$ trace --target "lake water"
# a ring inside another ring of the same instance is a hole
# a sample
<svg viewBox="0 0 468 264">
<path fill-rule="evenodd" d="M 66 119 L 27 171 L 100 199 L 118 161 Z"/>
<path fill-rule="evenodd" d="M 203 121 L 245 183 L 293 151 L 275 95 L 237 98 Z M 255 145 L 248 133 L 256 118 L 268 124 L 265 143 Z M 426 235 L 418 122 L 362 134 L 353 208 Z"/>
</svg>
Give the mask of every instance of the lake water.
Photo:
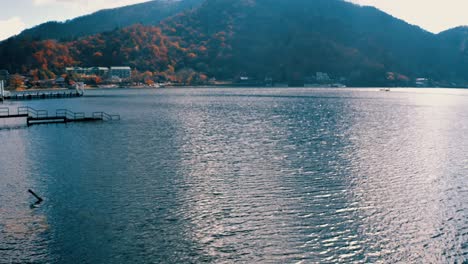
<svg viewBox="0 0 468 264">
<path fill-rule="evenodd" d="M 396 89 L 387 94 L 373 89 L 223 89 L 200 89 L 110 90 L 88 91 L 83 98 L 8 102 L 4 104 L 12 109 L 23 105 L 54 111 L 59 108 L 88 112 L 101 111 L 120 114 L 123 120 L 115 122 L 43 125 L 27 127 L 17 125 L 0 131 L 0 263 L 318 263 L 358 263 L 362 262 L 407 263 L 467 263 L 468 253 L 468 90 Z M 40 206 L 31 207 L 35 200 L 28 192 L 30 188 L 46 200 Z"/>
</svg>

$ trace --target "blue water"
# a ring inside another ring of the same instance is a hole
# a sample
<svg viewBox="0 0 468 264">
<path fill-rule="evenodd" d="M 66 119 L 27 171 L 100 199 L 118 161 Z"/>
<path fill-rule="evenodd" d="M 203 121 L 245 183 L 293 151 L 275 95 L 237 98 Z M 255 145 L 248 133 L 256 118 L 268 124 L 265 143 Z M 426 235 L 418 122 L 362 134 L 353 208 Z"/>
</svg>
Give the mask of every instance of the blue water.
<svg viewBox="0 0 468 264">
<path fill-rule="evenodd" d="M 468 257 L 468 90 L 396 89 L 387 94 L 376 89 L 215 89 L 194 89 L 124 90 L 88 91 L 83 98 L 9 102 L 3 104 L 13 110 L 24 105 L 53 112 L 60 107 L 85 112 L 101 111 L 120 114 L 123 120 L 115 122 L 43 125 L 28 127 L 4 122 L 0 134 L 0 263 L 337 263 L 464 263 Z M 46 201 L 38 206 L 31 206 L 35 201 L 27 189 L 32 189 Z"/>
</svg>

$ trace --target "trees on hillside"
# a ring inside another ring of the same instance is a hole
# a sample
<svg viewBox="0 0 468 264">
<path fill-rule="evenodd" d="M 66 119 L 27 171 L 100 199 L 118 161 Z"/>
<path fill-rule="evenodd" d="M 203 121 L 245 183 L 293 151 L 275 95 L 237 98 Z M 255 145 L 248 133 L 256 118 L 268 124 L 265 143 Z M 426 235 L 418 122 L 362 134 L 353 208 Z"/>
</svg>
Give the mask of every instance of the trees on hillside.
<svg viewBox="0 0 468 264">
<path fill-rule="evenodd" d="M 10 81 L 9 79 L 10 86 L 11 88 L 16 90 L 17 89 L 23 88 L 24 84 L 24 80 L 22 76 L 18 74 L 15 74 L 10 76 Z"/>
</svg>

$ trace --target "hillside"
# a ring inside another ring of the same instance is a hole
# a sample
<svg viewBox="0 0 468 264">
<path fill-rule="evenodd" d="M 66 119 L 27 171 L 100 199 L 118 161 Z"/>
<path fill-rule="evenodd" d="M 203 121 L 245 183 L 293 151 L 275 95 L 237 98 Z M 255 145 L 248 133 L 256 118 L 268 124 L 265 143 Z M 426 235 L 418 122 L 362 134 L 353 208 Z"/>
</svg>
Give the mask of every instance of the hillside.
<svg viewBox="0 0 468 264">
<path fill-rule="evenodd" d="M 92 14 L 63 22 L 48 22 L 22 32 L 19 36 L 20 38 L 45 39 L 71 40 L 80 37 L 87 36 L 112 30 L 116 28 L 123 28 L 138 23 L 146 25 L 158 25 L 162 20 L 186 10 L 195 8 L 201 4 L 202 0 L 156 0 L 138 4 L 112 9 L 102 10 Z"/>
<path fill-rule="evenodd" d="M 214 45 L 209 57 L 211 64 L 220 67 L 230 67 L 222 72 L 232 76 L 238 72 L 246 72 L 259 78 L 269 74 L 284 80 L 296 75 L 304 76 L 311 75 L 318 71 L 330 72 L 336 76 L 342 76 L 365 82 L 373 81 L 377 82 L 377 75 L 382 78 L 387 71 L 401 72 L 408 75 L 431 75 L 439 70 L 435 67 L 429 68 L 433 61 L 426 55 L 437 53 L 437 43 L 434 35 L 421 29 L 394 18 L 374 8 L 357 6 L 346 2 L 335 0 L 317 0 L 313 1 L 301 0 L 270 0 L 242 1 L 221 0 L 217 1 L 207 1 L 195 12 L 167 21 L 169 25 L 178 24 L 183 30 L 171 35 L 180 36 L 189 41 L 196 31 L 199 36 L 210 36 L 217 32 L 226 34 L 225 41 L 219 46 Z M 223 21 L 217 24 L 213 21 Z"/>
<path fill-rule="evenodd" d="M 270 75 L 275 81 L 282 82 L 314 76 L 316 72 L 326 72 L 335 79 L 342 79 L 349 85 L 405 85 L 410 78 L 426 77 L 443 84 L 452 82 L 465 83 L 468 62 L 465 50 L 467 29 L 461 28 L 435 35 L 371 7 L 362 7 L 340 0 L 206 0 L 195 8 L 185 8 L 183 12 L 165 19 L 156 26 L 149 26 L 144 23 L 120 29 L 116 29 L 69 41 L 41 40 L 32 41 L 21 37 L 8 40 L 0 44 L 0 68 L 5 68 L 12 72 L 28 73 L 39 78 L 47 78 L 63 73 L 66 66 L 95 66 L 128 65 L 158 81 L 163 80 L 181 81 L 184 76 L 206 76 L 227 80 L 243 74 L 260 80 Z M 188 2 L 184 5 L 192 7 L 196 2 Z M 132 9 L 139 5 L 126 7 Z"/>
<path fill-rule="evenodd" d="M 458 27 L 440 33 L 437 36 L 441 51 L 439 54 L 438 62 L 446 68 L 450 70 L 447 74 L 447 78 L 455 82 L 467 79 L 468 66 L 468 27 Z"/>
</svg>

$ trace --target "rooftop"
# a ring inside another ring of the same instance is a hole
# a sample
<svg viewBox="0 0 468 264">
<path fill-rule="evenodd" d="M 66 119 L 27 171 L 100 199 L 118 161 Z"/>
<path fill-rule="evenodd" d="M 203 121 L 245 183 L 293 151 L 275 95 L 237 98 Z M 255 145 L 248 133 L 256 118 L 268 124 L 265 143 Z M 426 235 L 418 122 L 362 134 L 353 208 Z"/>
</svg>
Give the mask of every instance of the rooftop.
<svg viewBox="0 0 468 264">
<path fill-rule="evenodd" d="M 110 70 L 130 70 L 132 69 L 128 66 L 115 66 L 110 68 L 112 69 Z"/>
</svg>

